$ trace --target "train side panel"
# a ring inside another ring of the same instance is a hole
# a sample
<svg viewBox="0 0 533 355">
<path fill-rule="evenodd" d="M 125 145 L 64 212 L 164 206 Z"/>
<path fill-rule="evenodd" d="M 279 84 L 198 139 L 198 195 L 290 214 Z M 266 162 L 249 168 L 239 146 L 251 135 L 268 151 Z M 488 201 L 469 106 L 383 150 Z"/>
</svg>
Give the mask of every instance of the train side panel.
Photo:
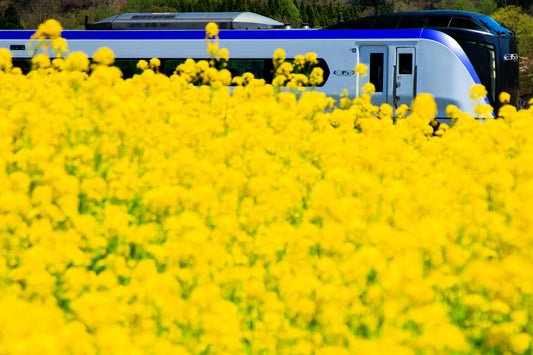
<svg viewBox="0 0 533 355">
<path fill-rule="evenodd" d="M 467 67 L 462 63 L 455 53 L 441 43 L 429 40 L 420 40 L 420 54 L 418 58 L 418 88 L 420 93 L 424 92 L 432 94 L 437 104 L 438 112 L 438 117 L 446 117 L 446 107 L 449 105 L 455 105 L 464 112 L 474 115 L 475 104 L 470 98 L 470 92 L 473 86 L 479 83 L 475 72 L 469 71 Z"/>
<path fill-rule="evenodd" d="M 324 85 L 314 89 L 338 99 L 345 89 L 351 98 L 360 94 L 359 90 L 367 82 L 373 82 L 376 88 L 372 101 L 376 106 L 386 102 L 394 107 L 410 103 L 418 93 L 429 93 L 434 96 L 438 106 L 438 118 L 446 118 L 446 107 L 452 104 L 473 115 L 475 104 L 468 97 L 472 86 L 480 81 L 468 58 L 457 42 L 447 35 L 436 30 L 426 29 L 422 30 L 302 30 L 220 31 L 219 47 L 228 49 L 231 59 L 249 63 L 257 59 L 259 73 L 272 76 L 272 57 L 277 48 L 285 49 L 287 59 L 312 51 L 327 64 L 328 77 Z M 203 31 L 120 31 L 65 31 L 64 36 L 68 42 L 70 52 L 81 51 L 91 57 L 99 48 L 106 46 L 113 50 L 116 60 L 130 60 L 132 74 L 138 59 L 163 58 L 168 59 L 165 64 L 172 65 L 171 73 L 180 61 L 186 58 L 207 59 L 205 35 Z M 26 44 L 33 32 L 27 31 L 7 31 L 0 36 L 0 47 L 9 48 Z M 369 68 L 365 76 L 357 76 L 353 68 L 361 62 Z M 14 58 L 29 58 L 26 50 L 11 50 Z"/>
</svg>

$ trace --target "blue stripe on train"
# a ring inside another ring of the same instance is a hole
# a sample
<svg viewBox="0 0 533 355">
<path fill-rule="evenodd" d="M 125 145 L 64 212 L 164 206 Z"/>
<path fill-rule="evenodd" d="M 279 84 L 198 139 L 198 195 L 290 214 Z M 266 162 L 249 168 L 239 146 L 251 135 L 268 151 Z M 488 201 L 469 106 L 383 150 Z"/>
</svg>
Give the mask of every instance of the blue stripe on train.
<svg viewBox="0 0 533 355">
<path fill-rule="evenodd" d="M 418 29 L 407 29 L 403 30 L 221 30 L 219 34 L 221 40 L 226 39 L 340 39 L 415 39 L 420 38 L 422 30 Z M 68 40 L 135 40 L 139 39 L 148 40 L 172 40 L 176 39 L 189 40 L 194 40 L 205 39 L 205 31 L 201 30 L 144 30 L 132 31 L 126 30 L 106 31 L 64 30 L 61 36 Z M 0 31 L 0 39 L 11 39 L 28 40 L 36 31 Z"/>
</svg>

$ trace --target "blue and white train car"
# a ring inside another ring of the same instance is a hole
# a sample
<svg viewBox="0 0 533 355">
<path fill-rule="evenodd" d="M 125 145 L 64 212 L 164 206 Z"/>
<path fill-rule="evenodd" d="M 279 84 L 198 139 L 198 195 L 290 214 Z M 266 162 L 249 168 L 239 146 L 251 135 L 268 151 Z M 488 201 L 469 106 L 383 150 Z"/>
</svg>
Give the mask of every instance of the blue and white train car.
<svg viewBox="0 0 533 355">
<path fill-rule="evenodd" d="M 446 106 L 452 104 L 472 114 L 475 106 L 469 94 L 473 84 L 483 84 L 490 90 L 483 102 L 497 106 L 496 95 L 505 90 L 517 98 L 518 84 L 517 53 L 501 53 L 516 48 L 514 34 L 500 26 L 496 31 L 485 26 L 485 30 L 453 27 L 454 32 L 467 32 L 472 39 L 467 44 L 478 51 L 465 51 L 466 47 L 444 30 L 423 25 L 376 29 L 363 24 L 360 29 L 350 29 L 351 24 L 340 23 L 330 29 L 291 29 L 282 23 L 255 14 L 245 13 L 189 13 L 185 14 L 121 14 L 94 24 L 86 23 L 87 30 L 63 31 L 62 36 L 67 39 L 70 51 L 82 51 L 90 57 L 102 46 L 113 50 L 116 60 L 115 64 L 122 69 L 125 77 L 133 76 L 138 60 L 156 57 L 162 61 L 162 72 L 170 74 L 187 58 L 206 59 L 205 26 L 208 22 L 216 22 L 221 30 L 219 34 L 219 47 L 228 49 L 230 54 L 229 70 L 235 76 L 250 72 L 268 82 L 272 80 L 273 72 L 272 56 L 276 48 L 284 49 L 288 60 L 300 54 L 315 52 L 324 71 L 324 83 L 315 89 L 337 98 L 345 88 L 350 96 L 359 95 L 358 90 L 367 82 L 372 82 L 376 89 L 372 102 L 377 105 L 385 102 L 397 108 L 402 104 L 409 104 L 418 93 L 431 93 L 438 105 L 438 117 L 446 118 Z M 0 31 L 0 47 L 11 49 L 15 65 L 30 67 L 26 45 L 34 31 Z M 439 13 L 450 21 L 455 17 L 470 18 L 481 15 L 461 12 L 448 11 Z M 505 61 L 517 64 L 503 74 L 511 84 L 506 86 L 497 81 L 499 70 L 503 70 Z M 368 67 L 367 75 L 360 79 L 358 88 L 354 67 L 361 62 Z M 485 38 L 496 39 L 487 44 Z M 485 52 L 479 55 L 479 47 Z"/>
</svg>

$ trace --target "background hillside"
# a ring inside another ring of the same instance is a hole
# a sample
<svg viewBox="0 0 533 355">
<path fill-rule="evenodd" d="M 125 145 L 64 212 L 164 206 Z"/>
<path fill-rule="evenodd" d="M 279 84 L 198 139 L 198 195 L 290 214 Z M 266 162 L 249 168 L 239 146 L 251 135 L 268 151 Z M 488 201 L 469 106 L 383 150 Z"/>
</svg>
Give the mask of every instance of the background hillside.
<svg viewBox="0 0 533 355">
<path fill-rule="evenodd" d="M 251 11 L 297 27 L 306 24 L 316 29 L 336 23 L 339 12 L 343 13 L 344 20 L 356 19 L 363 16 L 401 11 L 449 9 L 472 11 L 490 15 L 516 32 L 521 60 L 521 91 L 533 91 L 533 0 L 512 1 L 504 0 L 439 0 L 435 1 L 423 0 L 241 0 L 0 0 L 0 29 L 18 28 L 34 29 L 47 19 L 54 18 L 60 21 L 65 29 L 83 29 L 86 14 L 92 23 L 122 12 L 166 12 L 217 11 Z"/>
<path fill-rule="evenodd" d="M 90 15 L 92 21 L 97 21 L 121 12 L 174 12 L 197 11 L 252 11 L 298 27 L 306 22 L 313 27 L 324 27 L 337 21 L 338 12 L 343 12 L 345 21 L 363 16 L 400 11 L 419 10 L 450 9 L 473 11 L 491 15 L 499 9 L 514 5 L 524 14 L 533 14 L 533 0 L 512 1 L 500 0 L 440 0 L 436 1 L 422 0 L 402 0 L 398 1 L 388 0 L 0 0 L 0 10 L 3 14 L 9 8 L 16 9 L 20 18 L 20 26 L 29 29 L 35 28 L 46 19 L 53 18 L 60 20 L 65 29 L 83 28 L 85 15 Z M 2 29 L 7 27 L 2 23 Z M 8 14 L 10 18 L 14 14 Z"/>
</svg>

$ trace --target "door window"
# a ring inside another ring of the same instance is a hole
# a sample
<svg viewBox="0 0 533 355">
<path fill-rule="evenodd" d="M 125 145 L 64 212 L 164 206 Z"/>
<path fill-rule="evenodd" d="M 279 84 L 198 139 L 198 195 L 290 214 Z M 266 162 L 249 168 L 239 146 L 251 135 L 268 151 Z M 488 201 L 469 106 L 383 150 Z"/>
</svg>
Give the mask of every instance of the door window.
<svg viewBox="0 0 533 355">
<path fill-rule="evenodd" d="M 398 73 L 404 75 L 408 75 L 412 74 L 412 53 L 401 53 L 400 52 L 399 57 Z"/>
<path fill-rule="evenodd" d="M 375 87 L 375 92 L 383 92 L 384 70 L 384 53 L 370 53 L 370 81 Z"/>
</svg>

